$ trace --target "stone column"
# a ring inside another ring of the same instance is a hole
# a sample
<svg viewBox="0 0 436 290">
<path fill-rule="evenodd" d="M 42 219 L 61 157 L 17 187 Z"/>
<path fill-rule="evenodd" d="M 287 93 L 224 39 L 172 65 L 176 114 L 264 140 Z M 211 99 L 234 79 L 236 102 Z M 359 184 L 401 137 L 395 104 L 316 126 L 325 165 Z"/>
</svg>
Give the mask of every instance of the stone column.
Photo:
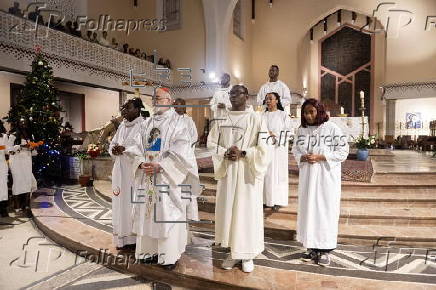
<svg viewBox="0 0 436 290">
<path fill-rule="evenodd" d="M 390 99 L 392 100 L 386 100 L 386 135 L 390 135 L 394 137 L 395 139 L 395 121 L 396 115 L 395 117 L 396 111 L 396 100 L 394 99 Z"/>
</svg>

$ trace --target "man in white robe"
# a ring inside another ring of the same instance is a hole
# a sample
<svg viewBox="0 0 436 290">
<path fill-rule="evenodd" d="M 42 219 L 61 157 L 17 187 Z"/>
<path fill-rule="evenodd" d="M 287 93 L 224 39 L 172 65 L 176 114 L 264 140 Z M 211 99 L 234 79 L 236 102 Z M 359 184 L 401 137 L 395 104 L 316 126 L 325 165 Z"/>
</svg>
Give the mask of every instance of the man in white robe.
<svg viewBox="0 0 436 290">
<path fill-rule="evenodd" d="M 140 113 L 143 106 L 142 102 L 140 98 L 135 98 L 127 101 L 121 108 L 121 113 L 123 120 L 119 126 L 109 147 L 109 153 L 115 159 L 112 174 L 112 188 L 113 192 L 112 203 L 112 213 L 113 237 L 114 245 L 119 249 L 136 244 L 136 237 L 132 231 L 132 221 L 131 214 L 133 205 L 132 202 L 132 197 L 134 178 L 131 173 L 132 171 L 133 158 L 130 156 L 132 148 L 135 144 L 134 139 L 141 129 L 144 120 Z"/>
<path fill-rule="evenodd" d="M 187 127 L 189 131 L 191 140 L 191 149 L 195 155 L 195 146 L 198 140 L 198 136 L 197 129 L 195 123 L 191 117 L 186 113 L 186 108 L 186 104 L 185 100 L 181 99 L 182 98 L 177 98 L 174 102 L 175 110 Z M 192 220 L 199 221 L 197 198 L 186 199 L 187 205 L 187 219 Z M 198 167 L 196 163 L 197 169 L 198 172 Z"/>
<path fill-rule="evenodd" d="M 7 152 L 7 150 L 9 143 L 9 139 L 5 129 L 1 120 L 0 123 L 0 217 L 7 217 L 9 216 L 7 208 L 8 204 L 8 187 L 7 183 L 8 179 L 8 165 L 5 157 Z"/>
<path fill-rule="evenodd" d="M 269 137 L 268 136 L 267 142 L 269 153 L 271 157 L 271 162 L 265 175 L 264 186 L 264 203 L 266 207 L 272 207 L 274 211 L 278 211 L 281 206 L 288 206 L 289 188 L 289 165 L 288 158 L 289 140 L 294 134 L 294 125 L 289 116 L 283 109 L 280 96 L 275 92 L 273 93 L 268 93 L 266 99 L 267 111 L 262 115 L 267 125 Z"/>
<path fill-rule="evenodd" d="M 262 85 L 257 95 L 257 105 L 263 105 L 267 94 L 273 92 L 275 92 L 279 94 L 281 98 L 281 102 L 287 113 L 289 113 L 289 106 L 292 102 L 290 90 L 288 86 L 282 81 L 278 79 L 279 73 L 279 67 L 276 65 L 272 65 L 269 70 L 269 82 Z"/>
<path fill-rule="evenodd" d="M 170 271 L 175 268 L 178 261 L 185 250 L 187 242 L 186 211 L 186 204 L 184 200 L 190 198 L 190 194 L 182 193 L 188 191 L 194 195 L 200 194 L 197 165 L 195 157 L 191 148 L 191 140 L 189 129 L 172 107 L 173 101 L 167 89 L 163 88 L 158 88 L 154 97 L 155 107 L 155 114 L 146 120 L 142 133 L 137 135 L 136 141 L 138 149 L 133 165 L 133 169 L 136 179 L 137 200 L 139 207 L 139 212 L 137 218 L 137 241 L 135 255 L 137 259 L 146 259 L 150 257 Z"/>
<path fill-rule="evenodd" d="M 261 138 L 266 139 L 267 135 L 266 125 L 259 114 L 245 106 L 248 99 L 248 91 L 246 87 L 237 84 L 230 91 L 231 110 L 227 112 L 227 117 L 217 125 L 213 126 L 208 138 L 208 149 L 214 152 L 212 156 L 213 160 L 215 177 L 217 182 L 215 217 L 215 242 L 223 247 L 230 247 L 231 252 L 222 265 L 223 269 L 231 269 L 238 263 L 242 261 L 242 271 L 251 272 L 254 268 L 253 259 L 264 250 L 263 207 L 263 199 L 262 192 L 264 175 L 269 162 L 267 154 L 266 143 Z"/>
<path fill-rule="evenodd" d="M 298 203 L 297 230 L 297 241 L 301 242 L 308 250 L 302 260 L 312 260 L 321 265 L 327 266 L 331 262 L 327 253 L 336 248 L 337 244 L 338 226 L 340 211 L 341 189 L 341 162 L 345 161 L 349 153 L 348 138 L 336 124 L 328 120 L 323 107 L 317 100 L 309 99 L 303 104 L 302 126 L 298 129 L 294 139 L 294 144 L 292 150 L 299 168 Z M 324 120 L 315 116 L 323 111 Z"/>
<path fill-rule="evenodd" d="M 229 92 L 231 88 L 230 83 L 230 76 L 228 73 L 224 73 L 221 77 L 220 82 L 221 88 L 218 89 L 214 94 L 211 100 L 210 101 L 210 107 L 212 111 L 213 114 L 212 119 L 216 118 L 220 118 L 224 116 L 225 116 L 225 112 L 231 108 L 231 104 L 229 98 Z"/>
</svg>

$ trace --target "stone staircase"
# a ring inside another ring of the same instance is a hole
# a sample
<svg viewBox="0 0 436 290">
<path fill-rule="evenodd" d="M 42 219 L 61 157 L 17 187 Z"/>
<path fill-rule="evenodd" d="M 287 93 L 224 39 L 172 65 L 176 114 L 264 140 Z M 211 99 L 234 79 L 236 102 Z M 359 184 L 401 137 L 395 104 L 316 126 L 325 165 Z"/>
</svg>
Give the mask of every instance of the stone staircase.
<svg viewBox="0 0 436 290">
<path fill-rule="evenodd" d="M 342 181 L 341 211 L 339 225 L 339 242 L 345 244 L 372 245 L 376 244 L 380 245 L 403 246 L 436 247 L 436 173 L 381 173 L 375 175 L 371 183 L 350 182 Z M 296 227 L 298 198 L 297 194 L 298 176 L 290 175 L 289 205 L 274 213 L 271 209 L 264 209 L 265 235 L 275 239 L 294 239 Z M 214 221 L 216 183 L 212 174 L 202 173 L 200 177 L 201 181 L 205 186 L 205 190 L 198 203 L 201 219 Z M 213 228 L 213 226 L 199 225 L 202 227 Z"/>
</svg>

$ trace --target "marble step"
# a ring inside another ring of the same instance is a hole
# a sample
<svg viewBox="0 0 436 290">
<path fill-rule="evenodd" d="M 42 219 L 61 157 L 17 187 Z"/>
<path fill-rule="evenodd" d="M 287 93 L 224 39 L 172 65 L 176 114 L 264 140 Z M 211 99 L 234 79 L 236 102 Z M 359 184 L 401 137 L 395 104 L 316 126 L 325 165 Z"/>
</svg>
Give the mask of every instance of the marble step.
<svg viewBox="0 0 436 290">
<path fill-rule="evenodd" d="M 366 225 L 359 225 L 339 224 L 338 243 L 351 245 L 382 246 L 403 247 L 401 246 L 418 247 L 423 247 L 432 248 L 436 247 L 436 236 L 434 233 L 434 226 L 419 227 L 407 226 L 402 227 L 385 225 L 373 225 L 369 227 Z M 275 239 L 286 240 L 295 240 L 296 228 L 296 219 L 274 218 L 266 216 L 264 220 L 264 224 L 265 236 Z M 199 211 L 200 219 L 214 221 L 214 214 L 209 212 Z M 193 224 L 194 228 L 214 230 L 214 224 Z"/>
<path fill-rule="evenodd" d="M 378 176 L 374 176 L 371 183 L 360 182 L 346 181 L 342 181 L 342 189 L 353 189 L 360 190 L 370 188 L 380 188 L 384 190 L 403 188 L 408 189 L 419 189 L 423 188 L 425 189 L 432 188 L 436 193 L 436 174 L 414 174 L 410 175 L 404 174 L 395 175 L 388 178 L 383 174 Z M 212 183 L 216 183 L 213 173 L 200 173 L 200 182 L 203 184 Z M 298 185 L 298 176 L 290 175 L 289 184 L 294 186 Z"/>
<path fill-rule="evenodd" d="M 380 206 L 376 207 L 372 206 L 362 207 L 363 206 L 353 207 L 347 207 L 342 205 L 339 223 L 349 225 L 378 225 L 404 227 L 429 227 L 431 226 L 436 227 L 436 208 L 391 208 Z M 268 208 L 264 210 L 265 216 L 271 219 L 297 220 L 297 208 L 298 206 L 296 202 L 291 202 L 288 206 L 280 208 L 279 211 L 275 212 Z M 206 196 L 198 201 L 198 206 L 200 211 L 214 213 L 215 209 L 215 197 L 211 196 Z"/>
<path fill-rule="evenodd" d="M 402 208 L 436 208 L 436 190 L 431 188 L 425 189 L 417 189 L 413 190 L 407 189 L 397 189 L 388 191 L 384 190 L 375 190 L 370 188 L 362 190 L 342 190 L 341 201 L 341 205 L 347 207 L 359 207 L 364 206 L 379 207 Z M 216 196 L 216 184 L 205 184 L 205 189 L 203 192 L 202 197 Z M 289 204 L 296 203 L 298 199 L 297 194 L 298 189 L 297 186 L 291 186 L 289 190 Z"/>
</svg>

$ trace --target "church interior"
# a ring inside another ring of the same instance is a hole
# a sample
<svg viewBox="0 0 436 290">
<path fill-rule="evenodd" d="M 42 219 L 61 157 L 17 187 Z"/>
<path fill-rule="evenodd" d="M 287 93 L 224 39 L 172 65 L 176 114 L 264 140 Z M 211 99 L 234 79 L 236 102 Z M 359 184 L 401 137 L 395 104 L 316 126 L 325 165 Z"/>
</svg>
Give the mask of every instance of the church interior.
<svg viewBox="0 0 436 290">
<path fill-rule="evenodd" d="M 28 179 L 12 168 L 10 161 L 19 155 L 9 155 L 0 138 L 0 161 L 10 165 L 4 171 L 6 194 L 0 219 L 0 289 L 196 289 L 436 289 L 436 0 L 398 0 L 391 2 L 375 0 L 121 0 L 1 0 L 0 5 L 0 113 L 6 137 L 21 127 L 20 122 L 31 122 L 47 139 L 30 142 L 38 156 L 28 157 L 37 183 L 29 196 L 30 212 L 16 211 L 14 187 Z M 298 258 L 304 251 L 297 237 L 301 168 L 289 146 L 286 173 L 289 185 L 287 206 L 263 208 L 264 249 L 254 260 L 255 270 L 248 274 L 239 269 L 223 270 L 221 264 L 230 251 L 214 243 L 219 186 L 213 152 L 208 144 L 215 114 L 211 104 L 215 92 L 221 89 L 223 74 L 229 74 L 231 87 L 237 84 L 248 89 L 247 104 L 258 115 L 266 110 L 257 98 L 262 86 L 272 80 L 271 71 L 274 66 L 277 79 L 289 87 L 290 103 L 283 108 L 294 128 L 298 128 L 305 117 L 304 104 L 310 98 L 323 104 L 331 122 L 346 135 L 350 150 L 340 170 L 340 203 L 336 249 L 330 253 L 330 264 L 325 267 L 304 263 Z M 153 118 L 156 92 L 160 86 L 174 99 L 181 98 L 198 134 L 194 152 L 202 193 L 197 197 L 199 221 L 186 222 L 189 241 L 174 270 L 136 262 L 134 250 L 119 250 L 113 243 L 114 160 L 110 143 L 123 120 L 123 108 L 129 100 L 140 98 L 145 119 Z M 60 141 L 51 147 L 51 139 Z"/>
</svg>

